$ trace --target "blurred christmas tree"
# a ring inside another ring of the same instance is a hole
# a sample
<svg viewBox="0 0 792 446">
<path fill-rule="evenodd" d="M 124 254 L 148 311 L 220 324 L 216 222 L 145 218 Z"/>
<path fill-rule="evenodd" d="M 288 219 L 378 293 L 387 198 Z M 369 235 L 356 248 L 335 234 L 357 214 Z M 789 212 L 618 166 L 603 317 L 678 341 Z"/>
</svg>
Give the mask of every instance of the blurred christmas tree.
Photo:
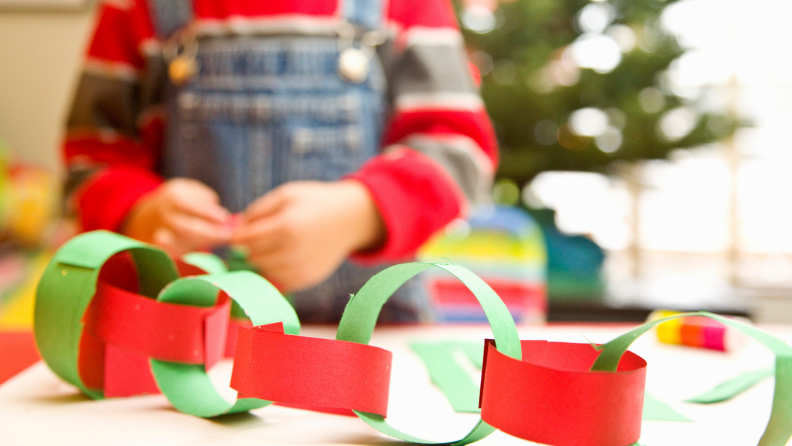
<svg viewBox="0 0 792 446">
<path fill-rule="evenodd" d="M 498 175 L 523 185 L 544 170 L 606 171 L 612 162 L 662 158 L 672 150 L 696 147 L 731 135 L 737 123 L 728 116 L 704 111 L 699 98 L 678 96 L 668 78 L 668 69 L 685 51 L 674 36 L 664 29 L 660 20 L 663 9 L 676 0 L 620 0 L 598 1 L 576 0 L 502 0 L 498 3 L 469 0 L 457 2 L 459 17 L 471 59 L 482 75 L 481 91 L 500 141 L 502 158 Z"/>
</svg>

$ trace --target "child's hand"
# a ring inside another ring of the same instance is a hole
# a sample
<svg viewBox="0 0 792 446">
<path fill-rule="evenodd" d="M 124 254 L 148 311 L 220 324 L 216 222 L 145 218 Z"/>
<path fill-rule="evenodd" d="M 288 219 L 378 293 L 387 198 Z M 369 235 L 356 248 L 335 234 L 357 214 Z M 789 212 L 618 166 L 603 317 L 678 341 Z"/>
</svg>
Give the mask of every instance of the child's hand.
<svg viewBox="0 0 792 446">
<path fill-rule="evenodd" d="M 374 248 L 381 243 L 385 233 L 385 229 L 379 213 L 366 188 L 356 181 L 346 180 L 332 183 L 318 182 L 295 182 L 284 185 L 261 197 L 249 206 L 231 238 L 231 244 L 246 246 L 249 251 L 248 262 L 259 268 L 260 272 L 285 292 L 300 290 L 316 285 L 330 276 L 351 253 Z"/>
<path fill-rule="evenodd" d="M 219 199 L 216 193 L 203 183 L 194 180 L 177 178 L 168 181 L 153 192 L 140 200 L 130 212 L 122 231 L 123 234 L 142 241 L 158 245 L 175 257 L 197 250 L 207 249 L 228 242 L 231 230 L 226 224 L 230 216 L 228 211 L 219 204 Z"/>
</svg>

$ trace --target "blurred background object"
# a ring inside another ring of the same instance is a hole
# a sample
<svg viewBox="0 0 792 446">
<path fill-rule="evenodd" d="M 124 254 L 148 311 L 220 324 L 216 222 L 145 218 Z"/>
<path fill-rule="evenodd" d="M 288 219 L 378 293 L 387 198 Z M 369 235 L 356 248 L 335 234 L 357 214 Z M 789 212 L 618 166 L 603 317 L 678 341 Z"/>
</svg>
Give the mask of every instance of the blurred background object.
<svg viewBox="0 0 792 446">
<path fill-rule="evenodd" d="M 67 224 L 58 218 L 60 209 L 59 182 L 57 176 L 50 170 L 17 162 L 11 151 L 0 140 L 0 329 L 28 329 L 32 324 L 32 313 L 36 284 L 54 248 L 71 233 Z"/>
<path fill-rule="evenodd" d="M 786 229 L 792 221 L 783 199 L 792 192 L 792 183 L 785 171 L 790 157 L 788 121 L 792 115 L 792 67 L 787 56 L 790 39 L 785 27 L 792 5 L 777 1 L 650 0 L 620 1 L 460 0 L 456 4 L 471 59 L 480 73 L 482 94 L 495 123 L 503 152 L 498 184 L 509 184 L 511 204 L 527 208 L 543 226 L 548 248 L 549 319 L 591 319 L 641 320 L 650 308 L 665 307 L 683 310 L 702 308 L 737 314 L 752 313 L 758 321 L 792 322 L 792 239 Z M 579 284 L 588 286 L 570 287 L 568 277 L 577 268 Z"/>
<path fill-rule="evenodd" d="M 419 260 L 430 262 L 452 261 L 471 270 L 488 283 L 504 302 L 517 323 L 539 323 L 545 321 L 547 310 L 546 285 L 547 251 L 542 231 L 537 223 L 525 211 L 515 207 L 498 205 L 481 207 L 466 220 L 458 219 L 424 246 L 419 254 Z M 487 322 L 487 318 L 477 300 L 464 284 L 444 273 L 433 268 L 424 273 L 434 306 L 435 319 L 440 322 Z"/>
</svg>

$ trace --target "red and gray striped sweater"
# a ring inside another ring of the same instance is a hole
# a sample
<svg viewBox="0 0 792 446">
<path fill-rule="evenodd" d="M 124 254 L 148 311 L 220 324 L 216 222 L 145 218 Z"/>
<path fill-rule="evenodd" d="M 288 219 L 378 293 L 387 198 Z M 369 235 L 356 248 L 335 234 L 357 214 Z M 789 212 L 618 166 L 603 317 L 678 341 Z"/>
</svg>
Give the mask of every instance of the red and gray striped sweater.
<svg viewBox="0 0 792 446">
<path fill-rule="evenodd" d="M 387 227 L 387 242 L 378 250 L 358 258 L 367 262 L 408 259 L 425 240 L 452 220 L 465 215 L 470 205 L 486 198 L 497 162 L 497 148 L 493 130 L 468 68 L 462 39 L 449 0 L 389 0 L 383 8 L 390 41 L 378 52 L 388 80 L 390 113 L 380 155 L 368 161 L 359 171 L 349 175 L 369 188 Z M 166 118 L 158 101 L 159 77 L 152 74 L 152 67 L 161 63 L 161 42 L 154 31 L 145 0 L 113 0 L 102 3 L 93 37 L 88 49 L 85 66 L 69 118 L 63 152 L 69 175 L 66 188 L 71 206 L 78 216 L 83 230 L 118 230 L 135 202 L 165 181 L 155 172 Z M 199 34 L 333 34 L 340 16 L 338 0 L 194 0 L 194 15 Z"/>
</svg>

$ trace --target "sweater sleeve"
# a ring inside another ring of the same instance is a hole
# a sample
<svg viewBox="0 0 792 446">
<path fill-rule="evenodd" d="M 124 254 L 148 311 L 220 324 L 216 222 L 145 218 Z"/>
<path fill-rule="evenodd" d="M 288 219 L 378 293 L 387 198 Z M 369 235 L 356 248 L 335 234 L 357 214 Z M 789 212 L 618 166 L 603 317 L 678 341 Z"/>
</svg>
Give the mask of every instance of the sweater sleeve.
<svg viewBox="0 0 792 446">
<path fill-rule="evenodd" d="M 68 118 L 62 152 L 67 172 L 64 190 L 67 212 L 77 215 L 83 230 L 107 229 L 115 231 L 119 230 L 128 212 L 140 198 L 158 187 L 163 180 L 153 173 L 162 139 L 163 119 L 158 107 L 159 95 L 155 71 L 162 68 L 147 9 L 143 0 L 105 1 L 99 8 L 95 30 L 88 48 L 83 69 Z"/>
<path fill-rule="evenodd" d="M 470 206 L 487 201 L 497 161 L 497 145 L 492 127 L 470 72 L 463 41 L 448 0 L 392 0 L 389 7 L 389 25 L 394 37 L 379 48 L 379 54 L 386 72 L 392 108 L 381 155 L 372 159 L 350 177 L 363 183 L 369 190 L 385 222 L 387 235 L 384 245 L 376 251 L 356 254 L 355 259 L 366 263 L 409 258 L 432 235 L 456 218 L 465 216 Z"/>
</svg>

